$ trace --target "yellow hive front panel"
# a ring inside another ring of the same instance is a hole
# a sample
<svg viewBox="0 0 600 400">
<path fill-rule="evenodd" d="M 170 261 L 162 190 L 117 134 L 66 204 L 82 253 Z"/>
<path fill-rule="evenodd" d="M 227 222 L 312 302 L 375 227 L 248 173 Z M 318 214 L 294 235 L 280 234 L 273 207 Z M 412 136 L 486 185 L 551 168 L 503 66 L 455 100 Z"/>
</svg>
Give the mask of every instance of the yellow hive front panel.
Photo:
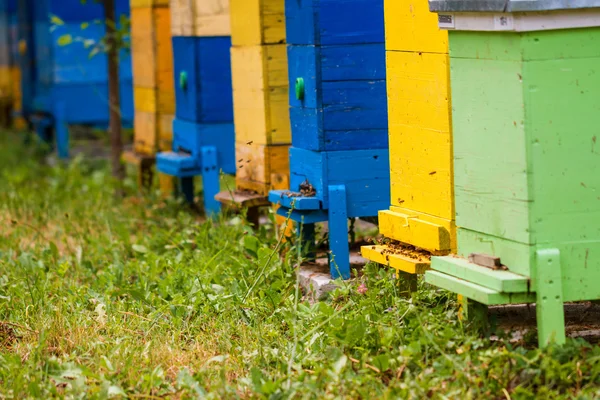
<svg viewBox="0 0 600 400">
<path fill-rule="evenodd" d="M 157 62 L 157 56 L 155 42 L 155 38 L 154 9 L 147 7 L 143 8 L 132 8 L 131 13 L 131 49 L 132 57 L 133 79 L 134 85 L 138 87 L 151 88 L 156 87 L 156 71 L 155 66 Z"/>
<path fill-rule="evenodd" d="M 160 92 L 156 89 L 152 88 L 134 87 L 134 102 L 135 110 L 153 113 L 162 112 L 160 113 L 173 114 L 175 111 L 175 101 L 173 92 Z"/>
<path fill-rule="evenodd" d="M 156 8 L 154 13 L 156 32 L 155 40 L 157 57 L 156 70 L 156 76 L 157 80 L 156 85 L 159 93 L 165 93 L 167 97 L 174 99 L 175 88 L 174 81 L 174 68 L 173 53 L 171 31 L 171 13 L 168 7 Z M 174 102 L 173 106 L 159 111 L 165 113 L 174 113 Z"/>
<path fill-rule="evenodd" d="M 169 0 L 130 0 L 130 7 L 131 9 L 138 8 L 143 8 L 167 6 L 169 5 Z"/>
<path fill-rule="evenodd" d="M 448 47 L 447 32 L 438 29 L 437 14 L 429 12 L 428 6 L 428 2 L 423 0 L 385 0 L 386 49 L 391 50 L 438 53 L 448 53 Z"/>
<path fill-rule="evenodd" d="M 11 81 L 12 67 L 8 66 L 0 66 L 0 98 L 7 101 L 12 101 L 12 88 Z"/>
<path fill-rule="evenodd" d="M 167 151 L 171 150 L 172 136 L 172 127 L 173 115 L 165 115 L 142 111 L 135 111 L 134 127 L 135 131 L 134 146 L 135 153 L 146 155 L 153 155 L 157 150 L 162 151 Z"/>
<path fill-rule="evenodd" d="M 284 0 L 231 0 L 231 33 L 233 46 L 248 46 L 264 44 L 278 44 L 285 43 L 285 23 Z"/>
<path fill-rule="evenodd" d="M 285 45 L 270 45 L 268 46 L 256 46 L 236 47 L 232 48 L 231 53 L 234 106 L 234 116 L 236 132 L 236 140 L 240 142 L 251 142 L 262 145 L 273 144 L 291 144 L 291 132 L 288 107 L 288 83 L 287 54 Z"/>
<path fill-rule="evenodd" d="M 272 187 L 272 183 L 285 181 L 284 177 L 289 176 L 289 146 L 285 145 L 273 146 L 268 146 L 245 142 L 236 142 L 236 158 L 237 166 L 236 183 L 237 189 L 253 191 L 266 196 Z"/>
<path fill-rule="evenodd" d="M 173 36 L 229 36 L 231 32 L 229 4 L 229 0 L 171 0 L 172 28 L 172 32 Z"/>
</svg>

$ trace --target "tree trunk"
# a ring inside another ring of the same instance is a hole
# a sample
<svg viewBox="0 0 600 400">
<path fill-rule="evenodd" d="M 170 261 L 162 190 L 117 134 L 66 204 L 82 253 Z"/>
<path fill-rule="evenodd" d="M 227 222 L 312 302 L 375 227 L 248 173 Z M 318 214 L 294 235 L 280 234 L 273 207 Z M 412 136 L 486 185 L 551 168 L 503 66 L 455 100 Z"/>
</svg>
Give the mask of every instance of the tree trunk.
<svg viewBox="0 0 600 400">
<path fill-rule="evenodd" d="M 124 181 L 125 175 L 125 169 L 121 159 L 123 149 L 120 104 L 119 81 L 119 60 L 120 44 L 118 43 L 116 27 L 117 23 L 115 8 L 115 0 L 103 0 L 105 13 L 107 53 L 108 67 L 109 104 L 110 114 L 109 130 L 111 145 L 111 158 L 112 176 L 120 182 Z M 121 186 L 117 194 L 122 194 Z"/>
</svg>

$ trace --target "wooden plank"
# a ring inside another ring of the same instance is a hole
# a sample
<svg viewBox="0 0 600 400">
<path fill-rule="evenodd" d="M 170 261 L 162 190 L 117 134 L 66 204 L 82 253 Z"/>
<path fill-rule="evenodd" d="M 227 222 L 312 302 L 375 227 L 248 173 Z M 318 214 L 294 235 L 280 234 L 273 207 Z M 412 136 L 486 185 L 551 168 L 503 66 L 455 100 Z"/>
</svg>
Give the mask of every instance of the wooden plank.
<svg viewBox="0 0 600 400">
<path fill-rule="evenodd" d="M 453 276 L 502 293 L 527 293 L 529 289 L 529 278 L 525 276 L 516 274 L 512 272 L 503 270 L 494 270 L 476 265 L 463 258 L 450 256 L 446 257 L 436 257 L 433 266 L 434 270 Z"/>
<path fill-rule="evenodd" d="M 419 0 L 406 0 L 402 1 L 392 0 L 385 0 L 385 10 L 386 44 L 388 50 L 437 53 L 447 53 L 448 45 L 448 32 L 438 29 L 437 14 L 429 12 L 428 6 L 427 2 Z"/>
<path fill-rule="evenodd" d="M 452 276 L 434 270 L 430 270 L 425 273 L 425 281 L 430 284 L 440 288 L 445 289 L 465 297 L 486 305 L 495 305 L 512 304 L 531 303 L 535 302 L 535 294 L 531 293 L 501 293 L 493 290 Z M 436 258 L 434 258 L 432 264 L 435 269 Z"/>
<path fill-rule="evenodd" d="M 172 30 L 173 36 L 229 36 L 231 33 L 231 29 L 229 11 L 229 0 L 171 0 Z"/>
<path fill-rule="evenodd" d="M 291 131 L 288 107 L 288 82 L 286 45 L 274 45 L 272 46 L 259 46 L 235 47 L 231 49 L 234 113 L 234 118 L 236 125 L 236 140 L 240 142 L 251 142 L 264 145 L 269 144 L 279 145 L 291 143 Z"/>
<path fill-rule="evenodd" d="M 168 7 L 169 5 L 169 0 L 130 0 L 130 6 L 132 10 L 138 8 L 163 7 Z"/>
<path fill-rule="evenodd" d="M 389 210 L 385 210 L 379 212 L 379 225 L 380 233 L 389 238 L 421 248 L 436 254 L 448 254 L 453 248 L 454 244 L 451 232 L 448 228 L 452 229 L 452 223 L 444 226 L 421 219 L 418 214 L 403 214 Z"/>
<path fill-rule="evenodd" d="M 175 104 L 174 93 L 170 92 L 161 92 L 156 89 L 140 87 L 134 87 L 134 104 L 135 110 L 153 113 L 162 113 L 173 114 L 174 112 Z"/>
<path fill-rule="evenodd" d="M 233 206 L 237 208 L 247 208 L 265 206 L 271 204 L 265 196 L 261 194 L 257 194 L 253 192 L 241 191 L 237 190 L 235 191 L 223 191 L 217 194 L 215 197 L 216 200 L 226 205 Z"/>
<path fill-rule="evenodd" d="M 234 46 L 248 46 L 268 44 L 281 44 L 285 43 L 285 29 L 284 0 L 231 0 L 231 31 L 232 41 Z"/>
<path fill-rule="evenodd" d="M 271 188 L 271 180 L 272 174 L 280 174 L 289 175 L 289 160 L 288 153 L 289 149 L 288 145 L 271 146 L 256 144 L 250 144 L 243 142 L 236 142 L 236 156 L 237 166 L 236 181 L 238 189 L 250 190 L 266 196 Z"/>
<path fill-rule="evenodd" d="M 361 247 L 361 253 L 363 257 L 369 260 L 395 269 L 399 271 L 411 274 L 423 274 L 430 267 L 430 260 L 425 257 L 419 256 L 414 256 L 417 258 L 410 258 L 401 254 L 396 254 L 387 245 L 367 245 Z"/>
<path fill-rule="evenodd" d="M 166 115 L 153 113 L 142 111 L 135 111 L 134 126 L 134 147 L 135 151 L 141 154 L 146 154 L 150 155 L 154 154 L 158 151 L 166 151 L 171 150 L 172 138 L 172 127 L 173 115 Z"/>
</svg>

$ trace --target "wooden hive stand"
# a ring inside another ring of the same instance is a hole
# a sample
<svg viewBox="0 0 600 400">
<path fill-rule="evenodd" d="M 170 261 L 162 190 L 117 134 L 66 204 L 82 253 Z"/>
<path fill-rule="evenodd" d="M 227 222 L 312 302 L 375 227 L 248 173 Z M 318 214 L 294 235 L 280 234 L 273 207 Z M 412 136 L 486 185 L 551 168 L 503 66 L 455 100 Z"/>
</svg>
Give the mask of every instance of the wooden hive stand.
<svg viewBox="0 0 600 400">
<path fill-rule="evenodd" d="M 131 0 L 131 41 L 134 91 L 134 148 L 125 152 L 123 157 L 126 162 L 135 165 L 138 171 L 138 182 L 140 187 L 149 188 L 152 184 L 156 152 L 170 149 L 172 144 L 172 122 L 174 118 L 175 103 L 173 69 L 173 56 L 171 40 L 171 20 L 169 0 Z M 168 193 L 174 190 L 173 178 L 162 174 L 158 177 L 162 193 Z"/>
<path fill-rule="evenodd" d="M 314 223 L 327 221 L 329 225 L 330 270 L 332 278 L 350 278 L 350 259 L 348 233 L 348 218 L 377 216 L 378 210 L 389 205 L 388 126 L 387 114 L 383 0 L 347 0 L 343 4 L 322 0 L 287 0 L 286 15 L 290 88 L 289 100 L 292 129 L 292 146 L 290 150 L 290 185 L 284 190 L 270 191 L 270 201 L 281 206 L 278 212 L 305 226 L 297 230 L 305 233 L 310 246 L 314 240 Z"/>
<path fill-rule="evenodd" d="M 18 4 L 19 62 L 21 77 L 22 113 L 41 140 L 55 147 L 60 158 L 69 158 L 69 127 L 75 125 L 107 129 L 109 122 L 107 55 L 102 53 L 90 57 L 91 48 L 85 44 L 90 41 L 99 42 L 105 37 L 105 26 L 93 22 L 104 17 L 103 5 L 92 2 L 83 3 L 79 0 L 19 0 Z M 130 57 L 123 52 L 120 58 L 120 110 L 124 126 L 131 126 L 133 121 L 133 97 L 132 74 Z M 115 0 L 117 18 L 130 13 L 128 0 Z M 52 25 L 48 15 L 55 15 L 62 23 Z M 71 38 L 71 43 L 62 44 L 60 38 Z"/>
<path fill-rule="evenodd" d="M 287 62 L 285 38 L 284 0 L 231 0 L 232 47 L 231 54 L 233 85 L 235 132 L 236 188 L 232 191 L 223 191 L 216 196 L 217 200 L 231 207 L 248 210 L 248 219 L 256 225 L 258 221 L 258 208 L 270 205 L 267 194 L 272 187 L 283 187 L 288 185 L 289 170 L 288 151 L 291 140 L 290 126 L 287 102 L 288 91 Z"/>
<path fill-rule="evenodd" d="M 194 176 L 202 176 L 204 208 L 207 215 L 214 215 L 220 211 L 220 203 L 213 199 L 220 189 L 220 173 L 235 174 L 235 165 L 233 115 L 230 52 L 231 45 L 229 11 L 229 0 L 171 0 L 175 88 L 176 118 L 173 124 L 173 142 L 171 150 L 159 153 L 157 157 L 157 169 L 161 172 L 179 179 L 181 192 L 189 203 L 194 203 Z"/>
<path fill-rule="evenodd" d="M 446 32 L 437 28 L 437 14 L 429 12 L 426 2 L 418 0 L 399 1 L 385 0 L 387 75 L 391 188 L 391 208 L 379 212 L 379 231 L 385 238 L 383 242 L 361 247 L 362 255 L 369 260 L 394 268 L 403 280 L 407 291 L 416 290 L 417 274 L 422 274 L 429 268 L 431 255 L 444 255 L 456 250 L 456 232 L 454 218 L 452 143 L 450 109 L 448 46 Z"/>
<path fill-rule="evenodd" d="M 600 77 L 597 72 L 600 61 L 600 1 L 560 2 L 542 0 L 533 2 L 507 1 L 500 4 L 485 0 L 462 2 L 432 0 L 429 7 L 437 12 L 440 27 L 448 29 L 450 53 L 456 213 L 458 245 L 457 256 L 434 257 L 425 281 L 467 297 L 475 309 L 490 305 L 536 302 L 539 346 L 546 346 L 549 342 L 564 343 L 565 337 L 564 302 L 600 299 L 600 167 L 600 152 L 594 127 L 600 120 Z"/>
</svg>

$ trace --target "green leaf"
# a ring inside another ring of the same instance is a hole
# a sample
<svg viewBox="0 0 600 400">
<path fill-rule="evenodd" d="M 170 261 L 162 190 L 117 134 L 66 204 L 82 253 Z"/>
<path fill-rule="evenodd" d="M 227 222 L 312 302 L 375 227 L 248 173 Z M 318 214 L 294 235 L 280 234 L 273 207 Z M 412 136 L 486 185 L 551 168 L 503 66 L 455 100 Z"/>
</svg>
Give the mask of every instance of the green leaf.
<svg viewBox="0 0 600 400">
<path fill-rule="evenodd" d="M 72 43 L 73 42 L 73 38 L 72 35 L 68 34 L 66 34 L 59 37 L 57 42 L 59 46 L 66 46 Z"/>
<path fill-rule="evenodd" d="M 87 22 L 82 22 L 80 26 L 81 30 L 84 30 L 88 28 L 90 24 Z"/>
<path fill-rule="evenodd" d="M 133 244 L 132 247 L 133 250 L 138 253 L 142 253 L 143 254 L 148 253 L 148 249 L 145 246 L 141 245 Z"/>
<path fill-rule="evenodd" d="M 50 22 L 54 25 L 64 25 L 64 21 L 57 16 L 55 15 L 51 15 L 50 18 Z"/>
</svg>

